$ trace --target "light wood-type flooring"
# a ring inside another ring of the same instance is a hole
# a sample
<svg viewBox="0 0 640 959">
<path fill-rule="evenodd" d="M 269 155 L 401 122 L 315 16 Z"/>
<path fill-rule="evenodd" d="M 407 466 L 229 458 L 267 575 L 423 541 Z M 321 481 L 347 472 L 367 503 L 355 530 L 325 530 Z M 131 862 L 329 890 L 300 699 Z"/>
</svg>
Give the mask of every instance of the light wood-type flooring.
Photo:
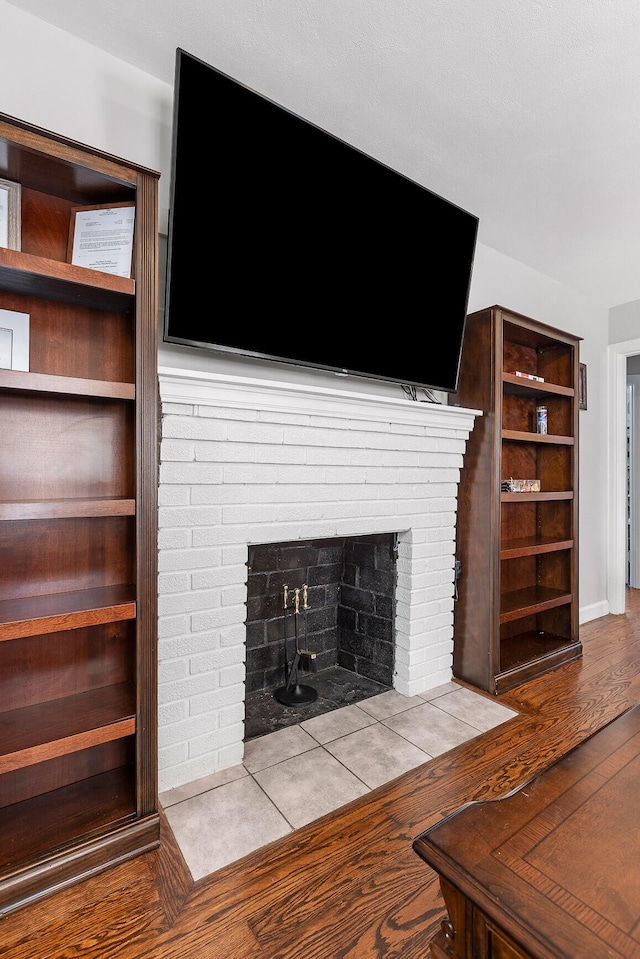
<svg viewBox="0 0 640 959">
<path fill-rule="evenodd" d="M 628 590 L 626 614 L 604 617 L 581 626 L 584 657 L 500 696 L 499 701 L 519 712 L 515 718 L 465 743 L 333 812 L 194 883 L 164 819 L 161 848 L 0 919 L 0 955 L 5 959 L 151 959 L 421 959 L 428 956 L 428 943 L 445 915 L 436 877 L 412 849 L 413 838 L 464 803 L 503 795 L 544 768 L 640 699 L 640 590 Z"/>
</svg>

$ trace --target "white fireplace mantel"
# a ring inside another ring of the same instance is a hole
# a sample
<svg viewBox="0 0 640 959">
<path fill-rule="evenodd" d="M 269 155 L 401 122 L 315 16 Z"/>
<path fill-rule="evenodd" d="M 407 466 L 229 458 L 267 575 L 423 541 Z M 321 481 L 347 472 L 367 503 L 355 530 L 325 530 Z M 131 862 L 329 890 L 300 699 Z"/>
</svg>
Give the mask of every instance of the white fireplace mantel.
<svg viewBox="0 0 640 959">
<path fill-rule="evenodd" d="M 368 420 L 387 417 L 397 423 L 435 429 L 460 429 L 470 433 L 479 411 L 458 407 L 372 394 L 348 391 L 335 388 L 299 385 L 284 381 L 266 380 L 235 375 L 204 372 L 161 367 L 159 371 L 161 397 L 163 402 L 221 406 L 232 408 L 314 415 L 326 415 Z"/>
</svg>

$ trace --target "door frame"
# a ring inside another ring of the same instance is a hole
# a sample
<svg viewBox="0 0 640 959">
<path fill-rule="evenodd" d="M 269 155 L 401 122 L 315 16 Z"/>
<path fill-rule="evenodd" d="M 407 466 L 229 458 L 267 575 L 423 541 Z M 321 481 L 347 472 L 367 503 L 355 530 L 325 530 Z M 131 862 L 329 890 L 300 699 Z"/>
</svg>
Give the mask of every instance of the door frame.
<svg viewBox="0 0 640 959">
<path fill-rule="evenodd" d="M 608 372 L 609 424 L 608 455 L 609 469 L 609 525 L 608 548 L 608 572 L 607 579 L 609 612 L 615 614 L 625 613 L 626 559 L 627 507 L 626 472 L 626 419 L 627 399 L 626 395 L 627 357 L 640 353 L 640 338 L 609 345 L 608 350 Z"/>
</svg>

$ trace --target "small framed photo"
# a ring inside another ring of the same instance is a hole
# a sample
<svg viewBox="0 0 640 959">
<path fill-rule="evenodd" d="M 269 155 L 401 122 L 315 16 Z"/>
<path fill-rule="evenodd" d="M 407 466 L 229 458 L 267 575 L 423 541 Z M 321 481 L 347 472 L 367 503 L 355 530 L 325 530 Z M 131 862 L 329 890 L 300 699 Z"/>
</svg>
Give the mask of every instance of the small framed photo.
<svg viewBox="0 0 640 959">
<path fill-rule="evenodd" d="M 0 247 L 17 250 L 21 250 L 21 187 L 19 183 L 0 178 Z"/>
<path fill-rule="evenodd" d="M 133 269 L 133 247 L 135 216 L 135 204 L 127 202 L 122 203 L 72 207 L 71 218 L 67 259 L 70 263 L 114 275 L 131 278 Z"/>
<path fill-rule="evenodd" d="M 587 410 L 587 368 L 585 363 L 579 363 L 579 410 Z"/>
<path fill-rule="evenodd" d="M 0 369 L 7 369 L 29 371 L 29 337 L 30 315 L 14 311 L 0 309 Z"/>
</svg>

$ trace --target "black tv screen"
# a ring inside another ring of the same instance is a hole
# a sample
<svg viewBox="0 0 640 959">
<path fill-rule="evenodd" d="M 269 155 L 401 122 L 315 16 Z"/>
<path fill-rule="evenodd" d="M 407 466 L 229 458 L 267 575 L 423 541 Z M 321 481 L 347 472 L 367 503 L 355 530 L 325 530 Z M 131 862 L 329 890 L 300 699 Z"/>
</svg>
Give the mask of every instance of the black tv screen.
<svg viewBox="0 0 640 959">
<path fill-rule="evenodd" d="M 477 218 L 398 172 L 179 48 L 176 55 L 164 342 L 236 354 L 450 392 L 456 391 L 478 224 Z"/>
</svg>

